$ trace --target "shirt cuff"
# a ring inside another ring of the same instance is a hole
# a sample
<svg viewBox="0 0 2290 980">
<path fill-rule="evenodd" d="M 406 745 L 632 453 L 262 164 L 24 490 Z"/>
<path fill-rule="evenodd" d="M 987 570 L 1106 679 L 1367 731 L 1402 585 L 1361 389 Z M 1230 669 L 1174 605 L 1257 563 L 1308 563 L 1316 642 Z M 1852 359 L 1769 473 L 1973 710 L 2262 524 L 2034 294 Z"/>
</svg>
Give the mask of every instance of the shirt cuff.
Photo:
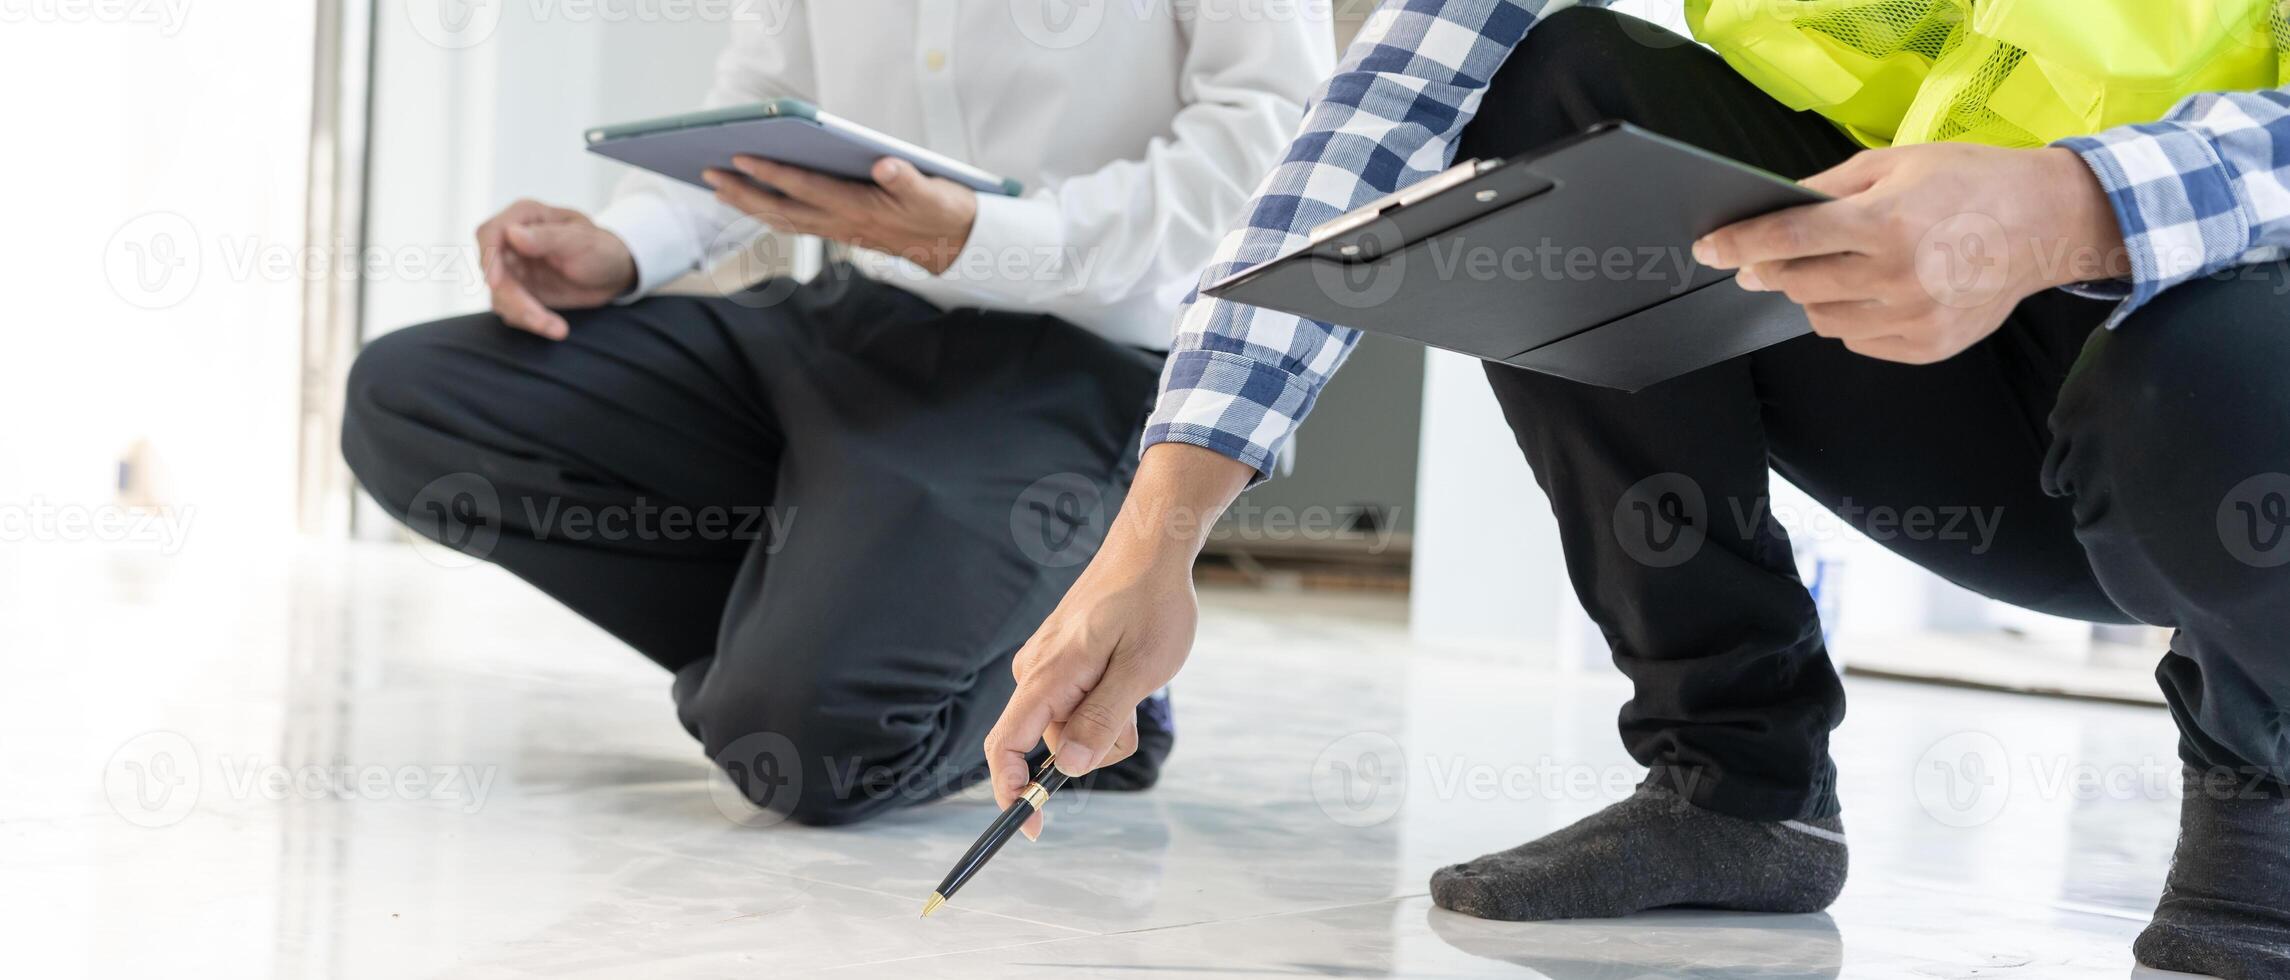
<svg viewBox="0 0 2290 980">
<path fill-rule="evenodd" d="M 1172 353 L 1164 370 L 1162 392 L 1142 438 L 1143 449 L 1164 442 L 1184 443 L 1209 449 L 1255 468 L 1250 486 L 1265 481 L 1277 465 L 1281 447 L 1292 435 L 1299 419 L 1308 413 L 1317 392 L 1302 380 L 1285 370 L 1234 353 L 1199 349 L 1181 349 Z"/>
<path fill-rule="evenodd" d="M 629 250 L 636 268 L 637 282 L 631 290 L 615 301 L 623 304 L 635 301 L 696 268 L 702 257 L 702 250 L 694 240 L 684 218 L 671 206 L 656 196 L 648 194 L 632 194 L 613 201 L 592 219 L 596 225 L 620 238 Z"/>
<path fill-rule="evenodd" d="M 1062 274 L 1062 270 L 1041 261 L 1044 254 L 1057 254 L 1064 239 L 1062 208 L 1046 191 L 1022 198 L 982 191 L 976 194 L 976 214 L 964 246 L 939 278 L 983 292 L 1001 295 L 1039 294 L 1044 286 L 1058 285 L 1028 281 L 1052 271 Z"/>
<path fill-rule="evenodd" d="M 2054 144 L 2077 153 L 2098 178 L 2116 214 L 2133 269 L 2128 296 L 2108 323 L 2111 327 L 2169 287 L 2234 266 L 2249 249 L 2251 227 L 2233 179 L 2209 136 L 2172 122 L 2116 127 L 2090 136 L 2073 137 Z"/>
</svg>

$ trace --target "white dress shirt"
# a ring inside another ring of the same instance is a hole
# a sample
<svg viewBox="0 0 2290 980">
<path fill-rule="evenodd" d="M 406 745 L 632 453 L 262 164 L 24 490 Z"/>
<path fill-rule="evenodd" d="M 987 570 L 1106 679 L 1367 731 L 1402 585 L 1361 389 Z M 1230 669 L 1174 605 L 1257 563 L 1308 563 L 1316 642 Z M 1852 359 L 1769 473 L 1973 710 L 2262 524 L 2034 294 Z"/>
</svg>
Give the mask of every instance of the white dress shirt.
<svg viewBox="0 0 2290 980">
<path fill-rule="evenodd" d="M 770 6 L 772 20 L 738 24 L 705 102 L 708 108 L 789 96 L 1024 184 L 1022 198 L 982 193 L 967 244 L 946 273 L 936 276 L 895 257 L 854 249 L 854 265 L 945 308 L 969 306 L 1054 314 L 1123 344 L 1167 349 L 1176 310 L 1260 180 L 1273 168 L 1297 128 L 1308 96 L 1333 67 L 1332 31 L 1325 4 L 1143 0 L 835 0 Z M 698 188 L 639 172 L 627 179 L 597 222 L 626 241 L 636 259 L 641 295 L 739 246 L 751 224 Z"/>
</svg>

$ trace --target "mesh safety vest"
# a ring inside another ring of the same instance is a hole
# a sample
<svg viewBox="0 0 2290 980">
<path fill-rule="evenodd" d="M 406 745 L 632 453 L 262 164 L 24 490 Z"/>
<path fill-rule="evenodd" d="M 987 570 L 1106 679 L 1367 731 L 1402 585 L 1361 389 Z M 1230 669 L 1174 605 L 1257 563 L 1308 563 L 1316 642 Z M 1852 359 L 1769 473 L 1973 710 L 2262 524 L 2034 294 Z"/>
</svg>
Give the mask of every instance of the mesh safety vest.
<svg viewBox="0 0 2290 980">
<path fill-rule="evenodd" d="M 2274 88 L 2290 77 L 2290 0 L 1685 0 L 1693 34 L 1768 94 L 1794 109 L 1819 111 L 1868 147 L 1958 140 L 2008 147 L 2037 146 L 2123 124 L 2157 120 L 2186 95 L 2202 92 Z"/>
</svg>

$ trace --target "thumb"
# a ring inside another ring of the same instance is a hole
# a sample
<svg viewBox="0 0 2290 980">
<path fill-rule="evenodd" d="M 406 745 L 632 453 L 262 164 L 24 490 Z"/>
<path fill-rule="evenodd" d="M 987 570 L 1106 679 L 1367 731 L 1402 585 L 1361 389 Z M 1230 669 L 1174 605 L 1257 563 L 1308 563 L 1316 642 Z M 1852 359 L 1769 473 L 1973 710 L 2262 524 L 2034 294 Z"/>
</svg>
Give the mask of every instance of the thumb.
<svg viewBox="0 0 2290 980">
<path fill-rule="evenodd" d="M 906 161 L 895 157 L 886 157 L 877 161 L 871 171 L 872 180 L 885 190 L 897 195 L 911 193 L 924 178 L 914 166 Z"/>
<path fill-rule="evenodd" d="M 1056 768 L 1069 777 L 1078 777 L 1091 771 L 1113 748 L 1117 739 L 1126 731 L 1145 692 L 1132 691 L 1130 685 L 1117 682 L 1109 673 L 1067 716 L 1062 723 L 1055 758 Z"/>
</svg>

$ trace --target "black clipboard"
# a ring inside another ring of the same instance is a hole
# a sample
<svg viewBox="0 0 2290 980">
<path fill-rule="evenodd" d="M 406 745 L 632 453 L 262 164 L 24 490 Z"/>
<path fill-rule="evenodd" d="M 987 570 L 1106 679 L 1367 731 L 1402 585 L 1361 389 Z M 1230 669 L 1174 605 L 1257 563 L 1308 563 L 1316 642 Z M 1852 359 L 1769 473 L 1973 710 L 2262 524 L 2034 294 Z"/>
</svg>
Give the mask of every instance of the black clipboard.
<svg viewBox="0 0 2290 980">
<path fill-rule="evenodd" d="M 1694 240 L 1729 223 L 1829 198 L 1778 175 L 1615 121 L 1523 157 L 1468 162 L 1320 225 L 1303 246 L 1205 287 L 1207 295 L 1409 340 L 1595 385 L 1632 391 L 1810 332 L 1804 311 L 1781 294 L 1746 291 L 1733 282 L 1733 271 L 1702 267 L 1689 253 Z"/>
</svg>

